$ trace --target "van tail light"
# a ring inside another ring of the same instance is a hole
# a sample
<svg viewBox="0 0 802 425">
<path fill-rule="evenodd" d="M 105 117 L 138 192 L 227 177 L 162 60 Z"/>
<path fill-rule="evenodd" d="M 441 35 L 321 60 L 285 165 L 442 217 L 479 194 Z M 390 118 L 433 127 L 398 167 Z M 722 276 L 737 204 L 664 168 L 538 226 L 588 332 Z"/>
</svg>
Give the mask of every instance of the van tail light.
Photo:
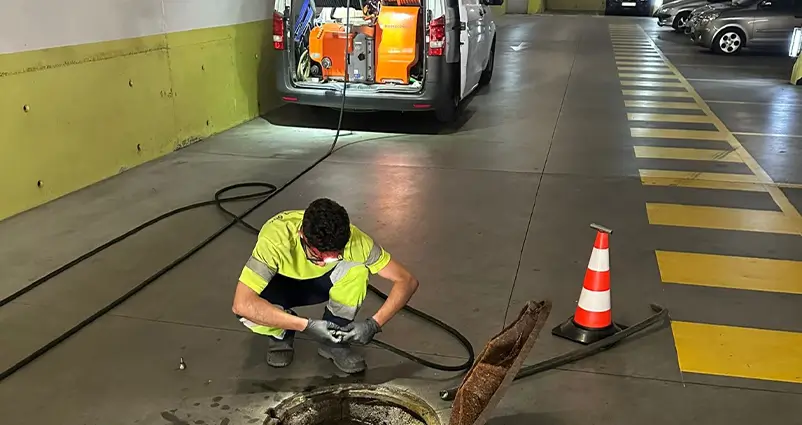
<svg viewBox="0 0 802 425">
<path fill-rule="evenodd" d="M 273 12 L 273 41 L 274 49 L 279 50 L 285 50 L 285 25 L 284 20 L 282 15 L 277 12 Z"/>
<path fill-rule="evenodd" d="M 430 21 L 429 26 L 429 37 L 428 56 L 442 56 L 444 53 L 446 41 L 445 22 L 445 17 L 444 15 Z"/>
</svg>

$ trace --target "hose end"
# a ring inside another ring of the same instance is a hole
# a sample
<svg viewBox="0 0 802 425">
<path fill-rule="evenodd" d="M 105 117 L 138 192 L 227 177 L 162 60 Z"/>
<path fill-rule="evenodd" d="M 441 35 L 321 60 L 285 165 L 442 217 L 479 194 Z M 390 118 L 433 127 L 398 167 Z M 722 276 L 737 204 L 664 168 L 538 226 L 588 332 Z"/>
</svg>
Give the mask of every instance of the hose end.
<svg viewBox="0 0 802 425">
<path fill-rule="evenodd" d="M 455 399 L 458 388 L 451 388 L 453 389 L 442 390 L 440 393 L 440 398 L 445 401 L 452 401 Z"/>
</svg>

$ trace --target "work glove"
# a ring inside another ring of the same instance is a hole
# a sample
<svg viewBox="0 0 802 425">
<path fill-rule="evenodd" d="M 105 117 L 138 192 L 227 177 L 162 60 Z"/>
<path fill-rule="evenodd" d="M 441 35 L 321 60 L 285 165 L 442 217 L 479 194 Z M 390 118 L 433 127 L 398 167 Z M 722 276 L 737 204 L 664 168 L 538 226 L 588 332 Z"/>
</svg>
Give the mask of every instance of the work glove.
<svg viewBox="0 0 802 425">
<path fill-rule="evenodd" d="M 348 343 L 352 344 L 365 345 L 371 342 L 375 335 L 382 331 L 380 326 L 372 317 L 365 320 L 350 323 L 334 333 L 339 336 L 342 343 Z"/>
<path fill-rule="evenodd" d="M 337 344 L 339 340 L 334 334 L 335 331 L 342 330 L 342 328 L 334 323 L 325 320 L 313 319 L 308 319 L 308 323 L 306 327 L 302 332 L 304 334 L 318 341 Z"/>
</svg>

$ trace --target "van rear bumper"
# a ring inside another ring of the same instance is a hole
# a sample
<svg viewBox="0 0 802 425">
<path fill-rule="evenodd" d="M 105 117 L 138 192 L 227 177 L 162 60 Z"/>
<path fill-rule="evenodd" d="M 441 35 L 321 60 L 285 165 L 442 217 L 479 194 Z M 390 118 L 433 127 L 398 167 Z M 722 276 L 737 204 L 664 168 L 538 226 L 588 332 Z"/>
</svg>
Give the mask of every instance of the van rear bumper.
<svg viewBox="0 0 802 425">
<path fill-rule="evenodd" d="M 454 85 L 454 77 L 453 67 L 445 61 L 445 57 L 427 57 L 427 64 L 428 70 L 422 91 L 414 94 L 365 92 L 355 89 L 346 89 L 345 109 L 365 111 L 375 110 L 398 111 L 418 111 L 435 109 L 444 102 L 448 102 L 450 98 L 450 90 Z M 281 56 L 283 60 L 277 64 L 277 87 L 281 100 L 286 103 L 290 103 L 335 108 L 339 109 L 342 105 L 342 90 L 328 90 L 293 86 L 291 69 L 288 65 L 290 62 L 289 53 L 285 51 Z"/>
</svg>

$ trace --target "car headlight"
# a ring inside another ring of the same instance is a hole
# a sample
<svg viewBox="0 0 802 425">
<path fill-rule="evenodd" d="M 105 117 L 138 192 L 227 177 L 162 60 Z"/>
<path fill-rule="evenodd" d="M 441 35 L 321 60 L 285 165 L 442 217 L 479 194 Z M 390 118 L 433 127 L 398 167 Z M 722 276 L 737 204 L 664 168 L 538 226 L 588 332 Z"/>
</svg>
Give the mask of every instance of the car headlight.
<svg viewBox="0 0 802 425">
<path fill-rule="evenodd" d="M 720 14 L 721 13 L 714 13 L 706 15 L 701 19 L 701 24 L 706 24 L 718 18 Z"/>
</svg>

